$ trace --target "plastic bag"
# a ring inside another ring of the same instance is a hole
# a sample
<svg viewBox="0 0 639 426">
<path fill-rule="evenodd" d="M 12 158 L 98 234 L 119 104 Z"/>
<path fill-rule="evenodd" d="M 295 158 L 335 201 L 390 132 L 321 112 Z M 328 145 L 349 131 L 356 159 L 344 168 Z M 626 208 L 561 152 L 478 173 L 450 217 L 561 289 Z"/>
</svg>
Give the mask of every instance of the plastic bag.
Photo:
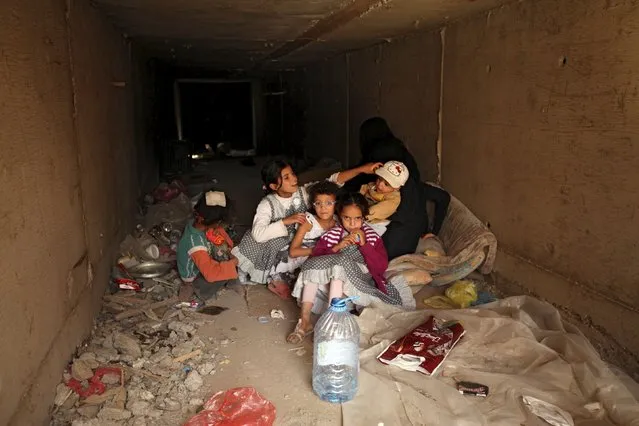
<svg viewBox="0 0 639 426">
<path fill-rule="evenodd" d="M 473 282 L 466 280 L 460 280 L 455 283 L 451 286 L 445 291 L 446 296 L 450 299 L 457 305 L 461 308 L 468 308 L 471 304 L 477 300 L 477 293 L 475 285 Z"/>
<path fill-rule="evenodd" d="M 275 406 L 263 397 L 253 387 L 240 387 L 218 392 L 209 399 L 204 405 L 204 409 L 199 413 L 186 422 L 184 426 L 272 426 L 276 416 Z"/>
</svg>

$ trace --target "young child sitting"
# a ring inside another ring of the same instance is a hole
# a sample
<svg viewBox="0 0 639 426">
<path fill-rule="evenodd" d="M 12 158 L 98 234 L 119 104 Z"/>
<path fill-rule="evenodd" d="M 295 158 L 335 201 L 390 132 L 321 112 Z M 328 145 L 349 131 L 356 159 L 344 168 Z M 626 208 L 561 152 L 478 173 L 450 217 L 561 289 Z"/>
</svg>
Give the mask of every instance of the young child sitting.
<svg viewBox="0 0 639 426">
<path fill-rule="evenodd" d="M 289 257 L 295 260 L 296 268 L 302 265 L 307 258 L 311 255 L 313 248 L 320 237 L 327 231 L 331 229 L 336 225 L 335 210 L 336 199 L 339 188 L 337 184 L 327 181 L 322 181 L 311 186 L 309 190 L 309 198 L 311 205 L 311 212 L 306 212 L 306 221 L 299 226 L 289 248 Z"/>
<path fill-rule="evenodd" d="M 300 318 L 294 330 L 287 338 L 288 343 L 298 344 L 312 332 L 311 313 L 320 314 L 325 310 L 329 301 L 336 297 L 349 296 L 357 296 L 354 305 L 367 306 L 375 301 L 396 305 L 415 306 L 410 288 L 404 283 L 397 284 L 386 281 L 384 276 L 388 263 L 387 255 L 382 239 L 364 220 L 368 212 L 368 204 L 364 196 L 358 193 L 352 193 L 341 196 L 338 201 L 336 210 L 341 223 L 322 235 L 312 251 L 311 255 L 303 265 L 293 291 L 293 296 L 301 302 L 301 311 Z"/>
<path fill-rule="evenodd" d="M 194 218 L 186 227 L 177 249 L 177 261 L 179 274 L 184 283 L 180 291 L 180 300 L 189 301 L 195 291 L 199 297 L 205 301 L 211 298 L 215 298 L 218 291 L 223 287 L 237 278 L 237 259 L 230 254 L 234 244 L 222 226 L 228 213 L 227 200 L 224 193 L 211 191 L 203 195 L 194 207 Z"/>
<path fill-rule="evenodd" d="M 251 230 L 245 234 L 240 243 L 231 252 L 238 259 L 238 268 L 241 281 L 246 283 L 248 276 L 252 282 L 268 284 L 268 289 L 285 299 L 290 297 L 290 275 L 296 267 L 294 262 L 289 262 L 288 249 L 296 230 L 296 226 L 307 222 L 306 213 L 309 207 L 308 185 L 298 186 L 297 177 L 289 163 L 283 160 L 271 160 L 262 167 L 262 178 L 266 195 L 258 205 Z M 372 174 L 382 163 L 370 163 L 357 168 L 333 174 L 328 180 L 341 186 L 349 180 L 362 173 Z"/>
<path fill-rule="evenodd" d="M 407 181 L 409 177 L 409 172 L 407 168 L 403 163 L 396 161 L 389 161 L 374 171 L 378 177 L 376 182 L 362 185 L 360 193 L 365 196 L 369 206 L 369 212 L 366 218 L 367 222 L 372 225 L 380 224 L 380 226 L 372 226 L 381 236 L 385 230 L 389 217 L 393 215 L 399 206 L 401 201 L 400 189 Z"/>
</svg>

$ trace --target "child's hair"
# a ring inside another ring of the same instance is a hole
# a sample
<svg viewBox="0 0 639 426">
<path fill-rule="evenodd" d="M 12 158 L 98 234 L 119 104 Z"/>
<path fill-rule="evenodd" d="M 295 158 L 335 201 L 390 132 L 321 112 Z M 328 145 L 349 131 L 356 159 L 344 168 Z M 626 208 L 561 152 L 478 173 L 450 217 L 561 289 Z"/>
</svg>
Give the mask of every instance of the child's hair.
<svg viewBox="0 0 639 426">
<path fill-rule="evenodd" d="M 324 180 L 316 183 L 311 186 L 308 191 L 309 195 L 309 201 L 311 205 L 310 210 L 311 212 L 315 213 L 313 203 L 315 202 L 317 195 L 332 195 L 336 200 L 340 189 L 338 185 L 332 182 Z"/>
<path fill-rule="evenodd" d="M 208 206 L 206 203 L 206 191 L 199 199 L 194 208 L 196 218 L 201 218 L 201 223 L 206 226 L 219 225 L 227 221 L 229 213 L 230 203 L 228 196 L 226 196 L 226 207 L 218 206 Z"/>
<path fill-rule="evenodd" d="M 337 201 L 337 205 L 336 212 L 340 215 L 345 207 L 353 205 L 357 207 L 361 210 L 363 218 L 369 214 L 369 206 L 367 201 L 365 197 L 361 194 L 357 192 L 349 192 L 351 193 L 342 194 Z"/>
<path fill-rule="evenodd" d="M 274 184 L 278 186 L 278 189 L 281 185 L 280 181 L 282 170 L 287 167 L 291 167 L 290 163 L 283 159 L 273 159 L 266 162 L 263 166 L 261 170 L 261 175 L 264 186 L 264 190 L 266 194 L 276 192 L 270 188 L 270 184 Z"/>
</svg>

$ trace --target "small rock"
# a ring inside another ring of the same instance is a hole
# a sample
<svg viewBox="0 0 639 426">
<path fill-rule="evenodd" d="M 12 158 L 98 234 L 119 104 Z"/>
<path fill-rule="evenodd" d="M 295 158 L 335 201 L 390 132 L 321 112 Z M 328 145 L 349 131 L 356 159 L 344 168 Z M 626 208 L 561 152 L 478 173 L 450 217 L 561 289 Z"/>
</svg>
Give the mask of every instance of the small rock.
<svg viewBox="0 0 639 426">
<path fill-rule="evenodd" d="M 165 398 L 164 403 L 167 411 L 177 411 L 181 409 L 181 404 L 177 401 L 173 399 L 169 398 Z"/>
<path fill-rule="evenodd" d="M 208 375 L 214 370 L 215 366 L 213 363 L 204 363 L 198 368 L 198 372 L 202 375 L 204 376 Z"/>
<path fill-rule="evenodd" d="M 191 353 L 194 349 L 194 347 L 193 343 L 189 342 L 184 342 L 174 348 L 171 352 L 174 357 L 178 357 L 187 354 Z"/>
<path fill-rule="evenodd" d="M 108 421 L 117 421 L 126 420 L 130 418 L 132 414 L 130 411 L 118 408 L 112 407 L 104 407 L 99 411 L 97 415 L 98 419 Z"/>
<path fill-rule="evenodd" d="M 163 377 L 168 377 L 171 375 L 171 371 L 159 365 L 151 365 L 149 366 L 148 366 L 147 370 L 153 374 Z"/>
<path fill-rule="evenodd" d="M 168 324 L 168 329 L 176 332 L 189 333 L 193 333 L 195 332 L 195 328 L 189 324 L 179 321 L 173 321 Z"/>
<path fill-rule="evenodd" d="M 227 346 L 230 342 L 230 340 L 228 339 L 223 339 L 225 340 L 221 340 L 220 343 L 223 346 Z"/>
<path fill-rule="evenodd" d="M 61 406 L 62 409 L 67 410 L 71 410 L 79 400 L 79 396 L 76 392 L 72 392 L 68 398 L 66 400 Z"/>
<path fill-rule="evenodd" d="M 150 409 L 147 414 L 148 417 L 158 419 L 156 418 L 160 418 L 163 414 L 164 413 L 160 410 L 156 409 Z"/>
<path fill-rule="evenodd" d="M 96 358 L 96 354 L 92 352 L 85 352 L 79 356 L 79 359 L 85 361 L 90 368 L 95 369 L 99 367 L 100 365 Z"/>
<path fill-rule="evenodd" d="M 203 381 L 200 375 L 197 371 L 194 370 L 189 373 L 184 383 L 187 389 L 193 392 L 197 390 L 203 385 Z"/>
<path fill-rule="evenodd" d="M 154 354 L 149 357 L 149 362 L 153 363 L 157 363 L 161 361 L 169 356 L 169 349 L 165 347 L 163 347 Z"/>
<path fill-rule="evenodd" d="M 55 406 L 60 406 L 64 404 L 65 402 L 73 392 L 70 388 L 67 387 L 65 383 L 61 383 L 57 385 L 56 389 L 56 393 L 54 401 Z"/>
<path fill-rule="evenodd" d="M 97 360 L 102 363 L 108 363 L 114 361 L 119 361 L 119 355 L 117 351 L 113 348 L 97 348 L 95 351 Z"/>
<path fill-rule="evenodd" d="M 80 381 L 87 380 L 93 377 L 93 370 L 88 366 L 87 362 L 79 359 L 77 359 L 73 362 L 71 370 L 72 376 L 76 379 Z"/>
<path fill-rule="evenodd" d="M 132 367 L 135 369 L 139 369 L 143 368 L 143 367 L 146 362 L 147 361 L 143 358 L 138 358 L 140 359 L 136 360 L 132 363 Z"/>
<path fill-rule="evenodd" d="M 114 374 L 107 374 L 102 377 L 101 381 L 105 384 L 111 385 L 116 384 L 120 384 L 121 379 L 120 375 Z"/>
<path fill-rule="evenodd" d="M 141 357 L 142 351 L 138 341 L 131 337 L 122 333 L 116 333 L 113 338 L 113 344 L 114 348 L 118 350 L 122 354 L 130 356 L 136 359 Z"/>
<path fill-rule="evenodd" d="M 141 390 L 139 393 L 139 398 L 145 401 L 151 401 L 155 399 L 155 397 L 152 393 L 147 390 Z"/>
<path fill-rule="evenodd" d="M 108 349 L 112 349 L 114 348 L 113 341 L 113 336 L 114 335 L 110 334 L 106 336 L 105 336 L 104 340 L 102 343 L 103 348 Z"/>
<path fill-rule="evenodd" d="M 100 405 L 84 405 L 86 406 L 79 407 L 77 410 L 78 413 L 84 417 L 88 418 L 92 418 L 96 417 L 100 409 Z"/>
<path fill-rule="evenodd" d="M 189 400 L 189 405 L 194 406 L 200 406 L 204 404 L 204 400 L 199 398 L 193 398 Z"/>
<path fill-rule="evenodd" d="M 127 405 L 127 409 L 135 416 L 145 416 L 149 410 L 150 408 L 150 403 L 145 401 L 136 401 Z"/>
<path fill-rule="evenodd" d="M 147 423 L 144 417 L 136 417 L 132 419 L 126 424 L 129 426 L 147 426 Z"/>
</svg>

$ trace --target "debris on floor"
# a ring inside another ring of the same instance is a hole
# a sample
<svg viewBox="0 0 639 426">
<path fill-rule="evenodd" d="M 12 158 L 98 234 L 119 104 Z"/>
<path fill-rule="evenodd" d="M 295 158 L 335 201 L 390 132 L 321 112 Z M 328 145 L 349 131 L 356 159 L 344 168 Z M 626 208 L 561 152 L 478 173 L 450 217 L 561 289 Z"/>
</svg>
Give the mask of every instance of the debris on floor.
<svg viewBox="0 0 639 426">
<path fill-rule="evenodd" d="M 152 299 L 141 298 L 139 294 L 120 293 L 105 296 L 105 308 L 99 317 L 90 340 L 79 350 L 77 355 L 64 374 L 63 381 L 57 389 L 51 425 L 67 425 L 102 424 L 106 421 L 123 425 L 154 424 L 154 420 L 162 417 L 165 412 L 179 411 L 185 415 L 195 414 L 198 404 L 204 376 L 215 374 L 217 366 L 215 355 L 221 343 L 204 341 L 196 336 L 197 328 L 212 320 L 206 315 L 200 314 L 189 308 L 176 309 L 177 299 L 172 296 L 158 303 L 149 303 Z M 108 313 L 108 307 L 120 306 L 125 310 L 118 314 Z"/>
<path fill-rule="evenodd" d="M 132 235 L 127 236 L 119 248 L 121 256 L 113 269 L 111 283 L 103 301 L 103 306 L 89 339 L 77 352 L 76 356 L 68 366 L 57 389 L 51 425 L 87 426 L 92 425 L 123 425 L 132 426 L 163 424 L 166 413 L 175 414 L 183 420 L 195 414 L 204 401 L 204 377 L 215 374 L 218 364 L 215 356 L 222 343 L 212 339 L 204 341 L 195 334 L 199 327 L 210 322 L 227 308 L 204 305 L 203 301 L 196 300 L 182 304 L 177 296 L 182 283 L 175 269 L 175 247 L 181 236 L 185 220 L 191 214 L 191 205 L 182 185 L 176 181 L 160 187 L 147 200 L 148 214 Z"/>
</svg>

